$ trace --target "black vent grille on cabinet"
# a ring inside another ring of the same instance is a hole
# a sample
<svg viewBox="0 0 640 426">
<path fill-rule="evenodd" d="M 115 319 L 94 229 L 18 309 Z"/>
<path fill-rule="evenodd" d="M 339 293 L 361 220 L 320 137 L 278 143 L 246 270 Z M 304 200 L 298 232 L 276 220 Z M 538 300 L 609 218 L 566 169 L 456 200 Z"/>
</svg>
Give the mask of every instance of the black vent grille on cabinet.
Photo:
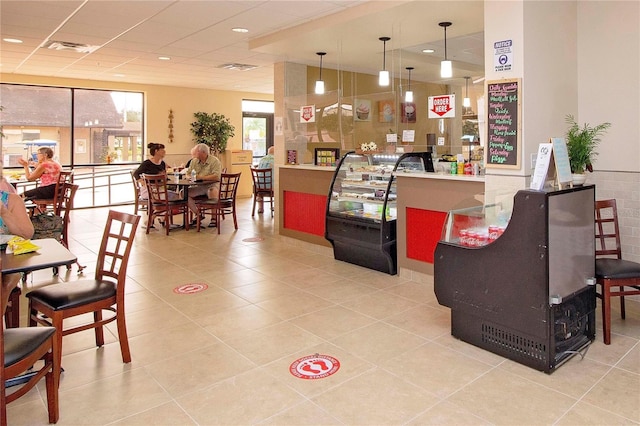
<svg viewBox="0 0 640 426">
<path fill-rule="evenodd" d="M 545 361 L 546 363 L 547 353 L 547 346 L 545 342 L 537 341 L 515 334 L 510 331 L 502 329 L 493 325 L 486 324 L 482 324 L 482 341 L 503 351 L 509 352 L 519 357 Z"/>
</svg>

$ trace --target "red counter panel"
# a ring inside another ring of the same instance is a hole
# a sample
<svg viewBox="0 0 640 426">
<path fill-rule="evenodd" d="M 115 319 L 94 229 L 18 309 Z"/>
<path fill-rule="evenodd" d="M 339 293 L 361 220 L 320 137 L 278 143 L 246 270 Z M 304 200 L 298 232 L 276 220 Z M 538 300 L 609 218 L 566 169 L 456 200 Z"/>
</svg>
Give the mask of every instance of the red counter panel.
<svg viewBox="0 0 640 426">
<path fill-rule="evenodd" d="M 406 208 L 407 248 L 407 257 L 413 259 L 434 264 L 434 254 L 437 243 L 441 239 L 442 229 L 448 213 L 436 211 L 411 208 Z"/>
<path fill-rule="evenodd" d="M 323 237 L 325 233 L 325 217 L 327 198 L 326 196 L 290 191 L 283 191 L 284 204 L 283 223 L 284 228 L 307 233 Z"/>
</svg>

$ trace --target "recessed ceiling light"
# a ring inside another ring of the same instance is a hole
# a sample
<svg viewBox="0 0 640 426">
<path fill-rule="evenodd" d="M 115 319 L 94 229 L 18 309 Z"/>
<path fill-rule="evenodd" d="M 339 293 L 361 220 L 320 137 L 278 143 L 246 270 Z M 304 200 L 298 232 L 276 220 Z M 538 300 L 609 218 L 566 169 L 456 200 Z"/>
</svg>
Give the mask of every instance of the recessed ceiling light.
<svg viewBox="0 0 640 426">
<path fill-rule="evenodd" d="M 23 43 L 23 41 L 19 39 L 9 38 L 5 38 L 2 40 L 9 43 L 13 43 L 18 44 Z"/>
<path fill-rule="evenodd" d="M 119 74 L 114 74 L 114 77 L 120 77 L 118 78 L 125 77 L 125 75 L 123 74 L 117 73 Z"/>
<path fill-rule="evenodd" d="M 234 32 L 243 33 L 248 33 L 249 31 L 248 29 L 239 27 L 235 27 L 237 28 L 232 28 L 233 33 Z"/>
<path fill-rule="evenodd" d="M 433 49 L 423 49 L 422 52 L 425 53 L 433 53 L 436 51 Z"/>
<path fill-rule="evenodd" d="M 171 58 L 167 56 L 159 56 L 158 59 L 160 60 L 167 61 L 171 60 Z"/>
</svg>

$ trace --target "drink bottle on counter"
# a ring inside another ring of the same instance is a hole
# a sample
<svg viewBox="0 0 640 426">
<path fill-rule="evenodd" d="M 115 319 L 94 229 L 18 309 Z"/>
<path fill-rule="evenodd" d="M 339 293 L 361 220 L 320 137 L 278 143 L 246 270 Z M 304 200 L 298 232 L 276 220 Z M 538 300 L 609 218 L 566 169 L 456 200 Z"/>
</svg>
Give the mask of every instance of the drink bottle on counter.
<svg viewBox="0 0 640 426">
<path fill-rule="evenodd" d="M 191 173 L 191 181 L 193 182 L 197 181 L 196 180 L 197 175 L 195 170 L 192 170 Z"/>
</svg>

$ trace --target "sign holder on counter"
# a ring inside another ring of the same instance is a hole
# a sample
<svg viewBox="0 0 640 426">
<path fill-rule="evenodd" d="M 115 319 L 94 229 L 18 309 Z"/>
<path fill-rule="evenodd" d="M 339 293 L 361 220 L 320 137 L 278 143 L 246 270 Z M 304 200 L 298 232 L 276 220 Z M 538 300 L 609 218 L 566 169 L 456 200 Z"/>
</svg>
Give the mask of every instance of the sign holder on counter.
<svg viewBox="0 0 640 426">
<path fill-rule="evenodd" d="M 555 181 L 560 190 L 566 183 L 571 189 L 573 185 L 566 144 L 563 138 L 551 138 L 549 143 L 540 143 L 536 160 L 536 165 L 530 185 L 530 189 L 539 190 L 543 190 L 546 182 L 551 181 Z"/>
</svg>

